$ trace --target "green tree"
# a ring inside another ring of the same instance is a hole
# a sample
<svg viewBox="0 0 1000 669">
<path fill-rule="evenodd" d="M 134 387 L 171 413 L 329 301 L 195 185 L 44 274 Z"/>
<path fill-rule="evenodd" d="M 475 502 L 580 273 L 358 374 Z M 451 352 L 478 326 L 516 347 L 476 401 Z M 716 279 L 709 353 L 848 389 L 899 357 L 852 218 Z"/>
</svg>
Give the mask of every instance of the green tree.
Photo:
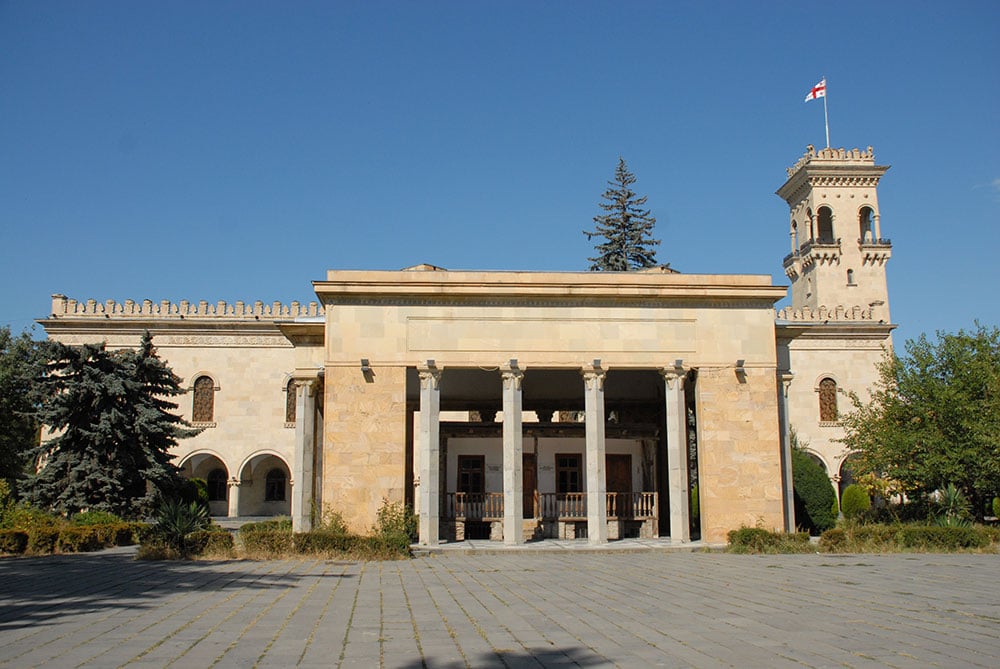
<svg viewBox="0 0 1000 669">
<path fill-rule="evenodd" d="M 181 482 L 168 451 L 178 440 L 198 433 L 172 412 L 177 406 L 168 399 L 183 392 L 179 378 L 158 358 L 148 331 L 137 350 L 108 351 L 104 344 L 87 344 L 76 348 L 53 342 L 50 351 L 51 358 L 42 381 L 43 399 L 37 416 L 45 425 L 57 431 L 57 436 L 40 444 L 35 454 L 42 467 L 27 482 L 25 497 L 38 506 L 68 515 L 84 510 L 103 510 L 125 517 L 135 517 L 149 511 L 156 495 L 173 496 Z"/>
<path fill-rule="evenodd" d="M 840 418 L 845 431 L 844 443 L 856 454 L 856 470 L 896 480 L 904 493 L 916 496 L 926 495 L 954 484 L 971 503 L 978 520 L 982 520 L 986 502 L 1000 491 L 1000 330 L 977 325 L 972 332 L 962 330 L 954 334 L 938 332 L 936 341 L 932 342 L 923 335 L 906 343 L 904 356 L 888 355 L 879 366 L 879 377 L 868 401 L 851 394 L 853 410 Z"/>
<path fill-rule="evenodd" d="M 595 231 L 583 231 L 588 238 L 601 237 L 605 240 L 595 246 L 597 256 L 587 259 L 592 263 L 590 271 L 626 271 L 656 266 L 654 246 L 660 245 L 660 240 L 652 239 L 651 234 L 656 221 L 648 209 L 641 208 L 648 201 L 646 196 L 638 197 L 631 187 L 637 180 L 629 170 L 623 158 L 619 157 L 614 181 L 608 181 L 609 187 L 603 194 L 604 201 L 599 205 L 605 213 L 594 217 Z"/>
<path fill-rule="evenodd" d="M 798 448 L 793 448 L 792 453 L 793 483 L 796 526 L 817 535 L 834 526 L 836 521 L 834 507 L 836 500 L 836 495 L 831 482 L 823 468 L 818 464 L 804 451 Z"/>
<path fill-rule="evenodd" d="M 37 444 L 39 428 L 34 412 L 35 407 L 32 402 L 32 390 L 42 362 L 42 344 L 31 339 L 26 331 L 15 337 L 7 326 L 0 329 L 0 479 L 5 479 L 12 488 L 16 488 L 18 480 L 25 476 L 30 457 L 30 452 Z"/>
</svg>

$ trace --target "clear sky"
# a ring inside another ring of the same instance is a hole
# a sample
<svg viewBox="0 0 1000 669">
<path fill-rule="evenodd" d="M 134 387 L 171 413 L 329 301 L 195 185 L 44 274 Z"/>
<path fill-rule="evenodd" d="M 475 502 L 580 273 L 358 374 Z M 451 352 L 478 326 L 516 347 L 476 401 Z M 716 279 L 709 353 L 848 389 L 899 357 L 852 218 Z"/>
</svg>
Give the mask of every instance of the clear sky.
<svg viewBox="0 0 1000 669">
<path fill-rule="evenodd" d="M 824 146 L 823 103 L 802 101 L 810 87 L 826 75 L 833 147 L 874 147 L 877 163 L 893 165 L 880 186 L 881 234 L 892 239 L 890 304 L 899 342 L 924 332 L 998 323 L 1000 225 L 1000 2 L 403 2 L 141 2 L 0 0 L 0 323 L 20 331 L 48 313 L 51 292 L 83 300 L 315 300 L 310 285 L 329 269 L 394 269 L 425 262 L 451 269 L 585 270 L 594 245 L 585 236 L 620 154 L 627 160 L 657 220 L 658 258 L 685 273 L 765 273 L 786 285 L 780 262 L 789 249 L 787 205 L 774 194 L 808 143 Z"/>
</svg>

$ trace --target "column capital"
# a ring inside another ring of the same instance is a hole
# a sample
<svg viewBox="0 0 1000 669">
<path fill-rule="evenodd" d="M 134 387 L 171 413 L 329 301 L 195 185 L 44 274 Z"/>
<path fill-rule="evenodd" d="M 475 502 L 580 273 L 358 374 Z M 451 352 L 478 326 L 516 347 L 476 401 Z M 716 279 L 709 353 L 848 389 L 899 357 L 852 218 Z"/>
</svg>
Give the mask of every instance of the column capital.
<svg viewBox="0 0 1000 669">
<path fill-rule="evenodd" d="M 676 365 L 672 367 L 665 367 L 660 369 L 659 372 L 665 381 L 669 389 L 673 390 L 675 386 L 675 383 L 678 384 L 678 389 L 683 388 L 683 384 L 686 373 L 685 368 Z"/>
<path fill-rule="evenodd" d="M 436 367 L 422 366 L 418 366 L 417 369 L 420 381 L 421 388 L 425 389 L 429 388 L 433 390 L 438 390 L 441 376 L 442 370 Z"/>
<path fill-rule="evenodd" d="M 500 371 L 504 389 L 514 389 L 520 391 L 524 374 L 524 370 L 520 368 L 501 367 Z"/>
<path fill-rule="evenodd" d="M 227 482 L 228 487 L 233 488 L 237 488 L 241 485 L 241 481 L 240 480 L 235 478 L 230 478 Z"/>
<path fill-rule="evenodd" d="M 585 384 L 587 390 L 603 390 L 603 385 L 608 371 L 602 367 L 599 360 L 595 360 L 592 364 L 585 366 L 580 370 L 584 380 Z"/>
</svg>

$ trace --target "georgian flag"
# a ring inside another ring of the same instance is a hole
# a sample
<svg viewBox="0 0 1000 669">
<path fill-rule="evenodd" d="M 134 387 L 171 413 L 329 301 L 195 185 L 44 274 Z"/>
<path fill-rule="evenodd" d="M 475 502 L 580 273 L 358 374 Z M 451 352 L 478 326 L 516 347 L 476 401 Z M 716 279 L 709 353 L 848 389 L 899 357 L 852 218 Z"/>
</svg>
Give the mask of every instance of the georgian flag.
<svg viewBox="0 0 1000 669">
<path fill-rule="evenodd" d="M 805 97 L 805 101 L 808 101 L 820 98 L 824 98 L 826 95 L 826 80 L 824 78 L 812 88 L 809 94 Z"/>
</svg>

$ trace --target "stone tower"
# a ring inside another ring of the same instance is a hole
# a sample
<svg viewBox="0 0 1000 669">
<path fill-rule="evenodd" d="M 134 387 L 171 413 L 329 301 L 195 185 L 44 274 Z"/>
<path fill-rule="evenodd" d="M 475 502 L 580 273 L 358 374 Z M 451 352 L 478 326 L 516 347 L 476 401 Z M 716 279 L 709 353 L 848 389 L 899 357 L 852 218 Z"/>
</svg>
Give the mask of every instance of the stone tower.
<svg viewBox="0 0 1000 669">
<path fill-rule="evenodd" d="M 788 179 L 777 192 L 789 205 L 791 253 L 784 258 L 784 269 L 791 282 L 791 309 L 825 310 L 870 310 L 870 319 L 890 323 L 885 264 L 891 256 L 891 242 L 881 237 L 877 188 L 880 178 L 890 167 L 875 164 L 872 150 L 816 149 L 811 145 L 795 165 L 787 170 Z"/>
</svg>

